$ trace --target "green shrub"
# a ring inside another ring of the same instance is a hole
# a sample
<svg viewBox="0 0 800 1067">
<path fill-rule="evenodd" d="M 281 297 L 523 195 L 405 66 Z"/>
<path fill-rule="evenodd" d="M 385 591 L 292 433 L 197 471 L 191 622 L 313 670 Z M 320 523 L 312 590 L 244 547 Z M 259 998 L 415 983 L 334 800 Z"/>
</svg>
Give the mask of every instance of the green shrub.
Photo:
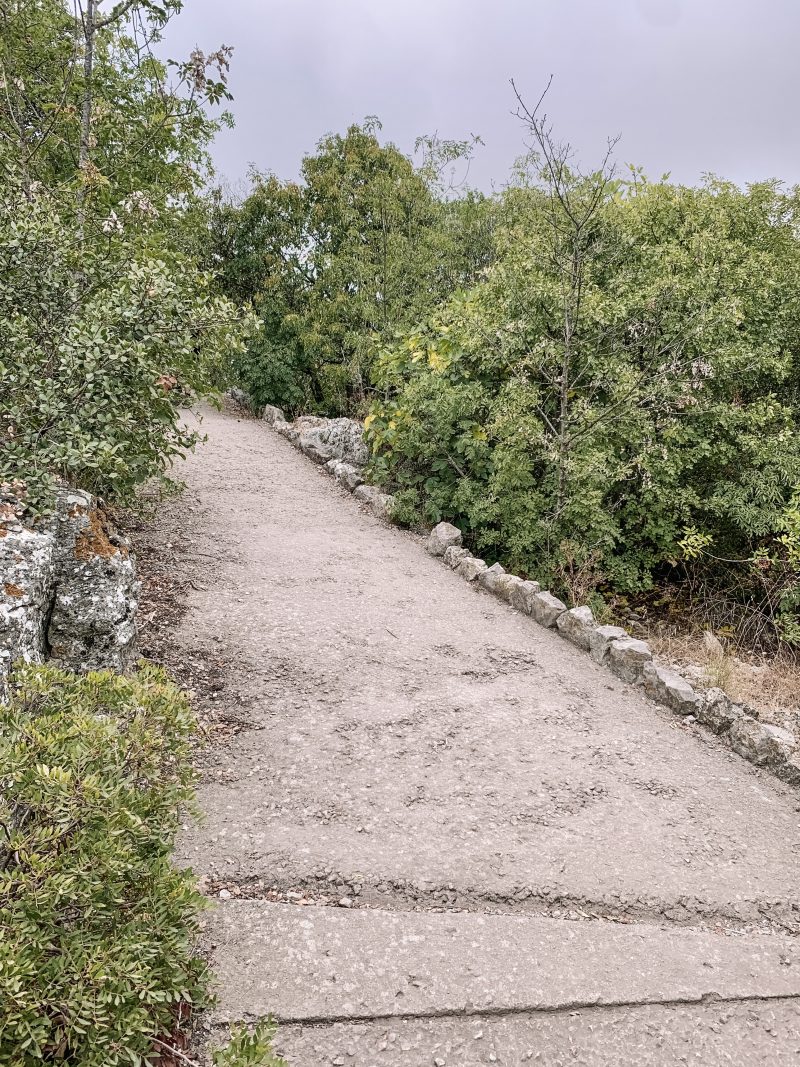
<svg viewBox="0 0 800 1067">
<path fill-rule="evenodd" d="M 545 189 L 511 189 L 505 196 L 496 261 L 481 284 L 453 297 L 422 325 L 381 349 L 375 377 L 380 393 L 367 420 L 375 479 L 402 494 L 406 522 L 410 500 L 427 522 L 449 518 L 465 530 L 473 547 L 564 592 L 641 594 L 662 581 L 683 582 L 727 624 L 734 618 L 753 635 L 800 639 L 796 488 L 800 482 L 800 250 L 797 233 L 798 196 L 770 183 L 744 190 L 716 181 L 697 189 L 637 183 L 630 189 L 612 181 L 593 186 L 592 217 L 576 232 L 560 202 Z M 580 220 L 586 185 L 577 180 L 569 186 L 572 214 Z"/>
<path fill-rule="evenodd" d="M 148 217 L 127 216 L 107 234 L 98 232 L 80 241 L 75 214 L 44 192 L 27 197 L 20 182 L 9 178 L 0 194 L 0 330 L 4 339 L 0 359 L 0 481 L 18 478 L 28 482 L 30 503 L 43 507 L 55 476 L 88 490 L 125 501 L 142 482 L 162 472 L 172 460 L 199 440 L 198 431 L 182 422 L 179 409 L 187 403 L 187 391 L 209 394 L 221 378 L 222 353 L 227 359 L 240 348 L 241 325 L 249 322 L 229 302 L 211 294 L 211 280 L 166 248 L 154 253 L 149 246 Z"/>
<path fill-rule="evenodd" d="M 203 903 L 191 874 L 174 869 L 169 860 L 182 809 L 192 801 L 189 744 L 194 722 L 186 701 L 159 669 L 144 666 L 130 679 L 104 672 L 78 677 L 47 667 L 22 667 L 16 674 L 11 703 L 0 712 L 0 1063 L 23 1067 L 49 1061 L 91 1067 L 141 1063 L 153 1050 L 152 1037 L 172 1031 L 178 1004 L 202 1005 L 206 999 L 206 971 L 193 952 L 197 915 Z"/>
</svg>

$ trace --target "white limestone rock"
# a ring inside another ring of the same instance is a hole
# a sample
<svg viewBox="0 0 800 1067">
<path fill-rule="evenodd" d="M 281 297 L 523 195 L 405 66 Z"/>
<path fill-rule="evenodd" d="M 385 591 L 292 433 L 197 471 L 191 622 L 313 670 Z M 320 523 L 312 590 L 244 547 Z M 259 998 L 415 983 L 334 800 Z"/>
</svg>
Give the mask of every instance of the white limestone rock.
<svg viewBox="0 0 800 1067">
<path fill-rule="evenodd" d="M 439 522 L 431 531 L 426 544 L 426 549 L 428 553 L 436 557 L 443 557 L 450 546 L 461 547 L 463 539 L 461 531 L 453 525 L 447 522 Z"/>
<path fill-rule="evenodd" d="M 596 628 L 596 622 L 589 606 L 580 606 L 565 611 L 557 617 L 556 626 L 565 638 L 583 650 L 589 651 L 591 635 Z"/>
<path fill-rule="evenodd" d="M 637 685 L 642 684 L 644 668 L 646 664 L 652 661 L 652 653 L 646 642 L 628 637 L 612 641 L 608 650 L 608 665 L 613 672 L 624 681 Z"/>
</svg>

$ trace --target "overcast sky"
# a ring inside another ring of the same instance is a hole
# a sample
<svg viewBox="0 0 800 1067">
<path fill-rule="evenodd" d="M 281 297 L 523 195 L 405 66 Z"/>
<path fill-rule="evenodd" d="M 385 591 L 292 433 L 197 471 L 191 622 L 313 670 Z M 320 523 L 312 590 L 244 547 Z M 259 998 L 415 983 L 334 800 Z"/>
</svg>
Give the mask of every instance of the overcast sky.
<svg viewBox="0 0 800 1067">
<path fill-rule="evenodd" d="M 409 152 L 417 135 L 436 131 L 445 138 L 479 134 L 485 143 L 473 163 L 470 180 L 483 188 L 501 187 L 523 146 L 520 122 L 512 116 L 511 76 L 533 102 L 551 74 L 555 76 L 548 109 L 561 137 L 574 143 L 584 164 L 595 162 L 607 136 L 621 134 L 618 159 L 639 164 L 654 178 L 669 170 L 677 181 L 694 181 L 707 171 L 742 182 L 774 176 L 800 183 L 800 0 L 185 0 L 185 9 L 168 32 L 168 51 L 177 59 L 197 44 L 208 52 L 224 42 L 235 48 L 230 82 L 237 128 L 220 133 L 214 152 L 219 173 L 234 182 L 244 177 L 250 163 L 285 178 L 296 176 L 301 158 L 325 134 L 375 113 L 383 121 L 383 135 Z"/>
</svg>

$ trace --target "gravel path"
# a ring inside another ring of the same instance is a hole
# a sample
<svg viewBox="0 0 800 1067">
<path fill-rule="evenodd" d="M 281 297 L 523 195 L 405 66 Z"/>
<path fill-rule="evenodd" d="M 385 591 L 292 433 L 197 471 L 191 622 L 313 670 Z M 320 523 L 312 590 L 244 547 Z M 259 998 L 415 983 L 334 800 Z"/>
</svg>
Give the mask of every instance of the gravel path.
<svg viewBox="0 0 800 1067">
<path fill-rule="evenodd" d="M 190 578 L 187 610 L 172 638 L 171 657 L 213 683 L 205 695 L 219 710 L 220 728 L 207 756 L 200 798 L 206 820 L 184 833 L 178 860 L 193 867 L 220 903 L 207 920 L 207 940 L 221 978 L 215 1025 L 272 1011 L 283 1023 L 279 1042 L 292 1067 L 509 1064 L 779 1064 L 800 1062 L 800 830 L 798 794 L 744 762 L 695 725 L 689 727 L 592 663 L 586 655 L 461 579 L 425 552 L 420 538 L 380 523 L 284 440 L 259 422 L 208 412 L 208 443 L 182 465 L 188 492 L 165 509 L 155 533 L 159 551 Z"/>
</svg>

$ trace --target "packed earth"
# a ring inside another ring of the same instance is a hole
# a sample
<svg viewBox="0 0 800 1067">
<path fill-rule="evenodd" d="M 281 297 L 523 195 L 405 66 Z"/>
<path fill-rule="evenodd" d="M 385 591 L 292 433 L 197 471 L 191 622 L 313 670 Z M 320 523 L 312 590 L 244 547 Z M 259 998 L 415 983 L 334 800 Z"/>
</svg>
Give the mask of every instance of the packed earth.
<svg viewBox="0 0 800 1067">
<path fill-rule="evenodd" d="M 791 1064 L 800 1058 L 800 799 L 796 789 L 746 761 L 691 716 L 675 716 L 564 639 L 426 554 L 423 538 L 391 526 L 269 426 L 233 409 L 203 413 L 208 442 L 179 466 L 188 490 L 159 509 L 153 524 L 138 532 L 143 588 L 141 623 L 143 651 L 172 668 L 204 711 L 200 823 L 185 823 L 177 861 L 194 869 L 213 904 L 204 920 L 204 947 L 216 975 L 218 1005 L 196 1024 L 196 1055 L 205 1056 L 232 1022 L 251 1022 L 271 1013 L 279 1023 L 276 1048 L 294 1066 L 408 1067 L 527 1063 L 633 1067 L 671 1063 Z"/>
</svg>

